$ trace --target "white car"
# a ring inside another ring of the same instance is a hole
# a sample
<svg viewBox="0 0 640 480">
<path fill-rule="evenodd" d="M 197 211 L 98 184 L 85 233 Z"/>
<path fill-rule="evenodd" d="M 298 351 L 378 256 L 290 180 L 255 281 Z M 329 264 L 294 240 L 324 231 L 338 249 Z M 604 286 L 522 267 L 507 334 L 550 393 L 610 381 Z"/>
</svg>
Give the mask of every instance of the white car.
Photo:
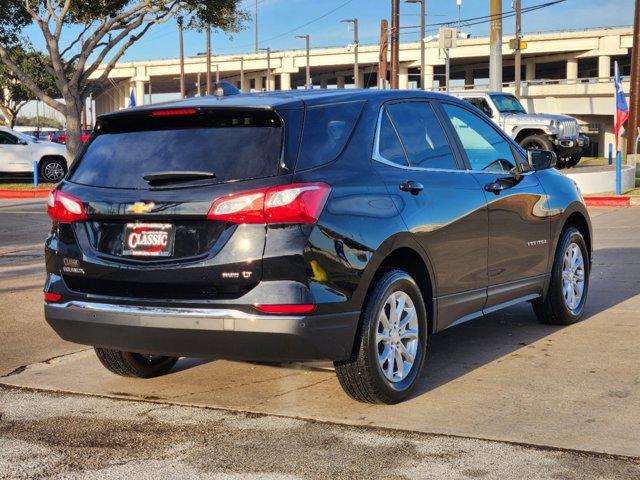
<svg viewBox="0 0 640 480">
<path fill-rule="evenodd" d="M 5 127 L 0 127 L 0 175 L 12 175 L 33 174 L 33 163 L 37 161 L 39 177 L 45 181 L 57 183 L 66 175 L 68 164 L 66 147 L 57 143 L 42 141 Z"/>
</svg>

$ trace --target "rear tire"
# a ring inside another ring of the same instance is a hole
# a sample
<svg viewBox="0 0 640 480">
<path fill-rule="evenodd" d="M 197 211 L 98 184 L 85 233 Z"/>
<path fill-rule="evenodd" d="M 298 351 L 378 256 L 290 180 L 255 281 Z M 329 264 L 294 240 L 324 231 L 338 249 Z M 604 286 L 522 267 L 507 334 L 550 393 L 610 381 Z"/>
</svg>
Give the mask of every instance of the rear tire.
<svg viewBox="0 0 640 480">
<path fill-rule="evenodd" d="M 96 347 L 95 351 L 98 358 L 104 367 L 111 372 L 118 375 L 126 377 L 149 378 L 160 376 L 165 374 L 171 370 L 177 361 L 179 357 L 155 356 L 148 356 L 137 353 L 125 352 L 117 350 L 101 348 Z"/>
<path fill-rule="evenodd" d="M 63 179 L 67 172 L 67 165 L 65 159 L 62 157 L 46 157 L 41 160 L 39 167 L 41 177 L 44 181 L 52 183 L 58 183 Z"/>
<path fill-rule="evenodd" d="M 362 312 L 360 328 L 357 335 L 353 354 L 349 360 L 334 363 L 339 382 L 347 394 L 356 400 L 364 402 L 392 404 L 400 402 L 412 393 L 416 386 L 426 358 L 428 337 L 426 308 L 420 290 L 412 277 L 402 270 L 389 270 L 379 277 L 368 297 Z"/>
<path fill-rule="evenodd" d="M 590 267 L 589 254 L 582 234 L 574 227 L 569 226 L 564 229 L 559 240 L 555 256 L 549 287 L 546 298 L 534 300 L 532 305 L 537 318 L 543 323 L 558 325 L 568 325 L 578 322 L 582 317 L 588 292 Z"/>
</svg>

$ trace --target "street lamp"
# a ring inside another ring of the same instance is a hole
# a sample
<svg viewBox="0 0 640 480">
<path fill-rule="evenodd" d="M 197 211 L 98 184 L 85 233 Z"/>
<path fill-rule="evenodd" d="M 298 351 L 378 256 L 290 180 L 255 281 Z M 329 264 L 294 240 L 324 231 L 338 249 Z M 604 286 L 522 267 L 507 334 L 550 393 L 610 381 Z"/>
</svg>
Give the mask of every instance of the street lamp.
<svg viewBox="0 0 640 480">
<path fill-rule="evenodd" d="M 353 39 L 354 48 L 354 80 L 355 88 L 358 88 L 359 84 L 359 78 L 360 76 L 359 71 L 358 58 L 359 42 L 358 25 L 358 21 L 357 17 L 352 19 L 347 19 L 341 20 L 341 23 L 353 24 L 354 40 Z"/>
<path fill-rule="evenodd" d="M 421 85 L 423 91 L 427 89 L 425 78 L 426 55 L 424 41 L 425 43 L 426 29 L 426 0 L 405 0 L 406 3 L 413 4 L 420 3 L 420 59 L 421 65 L 420 69 L 421 75 Z"/>
<path fill-rule="evenodd" d="M 271 51 L 270 47 L 266 47 L 268 48 L 260 48 L 259 51 L 266 52 L 267 56 L 267 86 L 266 90 L 271 92 Z"/>
<path fill-rule="evenodd" d="M 212 95 L 211 74 L 211 27 L 207 25 L 206 36 L 206 55 L 207 59 L 206 74 L 206 95 Z"/>
<path fill-rule="evenodd" d="M 311 85 L 310 64 L 310 35 L 306 34 L 307 35 L 300 35 L 295 38 L 304 39 L 306 44 L 306 80 L 305 89 L 309 89 Z"/>
</svg>

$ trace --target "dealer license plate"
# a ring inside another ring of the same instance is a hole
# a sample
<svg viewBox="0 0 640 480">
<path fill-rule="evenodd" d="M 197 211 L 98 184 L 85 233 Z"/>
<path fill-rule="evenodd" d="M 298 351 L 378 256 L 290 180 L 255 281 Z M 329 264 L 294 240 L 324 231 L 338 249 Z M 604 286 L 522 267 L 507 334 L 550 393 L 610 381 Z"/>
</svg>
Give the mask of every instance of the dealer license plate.
<svg viewBox="0 0 640 480">
<path fill-rule="evenodd" d="M 147 223 L 128 223 L 125 228 L 123 255 L 128 256 L 167 257 L 172 256 L 173 250 L 175 232 L 173 224 Z"/>
</svg>

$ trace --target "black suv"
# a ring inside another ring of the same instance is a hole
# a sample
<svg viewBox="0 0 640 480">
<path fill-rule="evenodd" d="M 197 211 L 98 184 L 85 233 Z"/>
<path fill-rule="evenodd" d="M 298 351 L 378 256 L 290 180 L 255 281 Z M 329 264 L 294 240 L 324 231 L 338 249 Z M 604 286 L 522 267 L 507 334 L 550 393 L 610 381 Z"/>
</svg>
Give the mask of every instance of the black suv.
<svg viewBox="0 0 640 480">
<path fill-rule="evenodd" d="M 402 400 L 414 389 L 425 361 L 431 333 L 523 301 L 530 301 L 539 319 L 547 323 L 568 324 L 580 320 L 588 289 L 592 239 L 590 220 L 576 185 L 552 168 L 556 157 L 550 152 L 525 152 L 472 105 L 448 96 L 416 91 L 328 90 L 198 98 L 102 115 L 93 134 L 66 177 L 47 200 L 53 227 L 46 243 L 45 315 L 48 322 L 64 339 L 94 346 L 99 360 L 114 374 L 147 378 L 168 372 L 181 356 L 267 361 L 332 360 L 345 392 L 360 401 L 392 403 Z"/>
</svg>

